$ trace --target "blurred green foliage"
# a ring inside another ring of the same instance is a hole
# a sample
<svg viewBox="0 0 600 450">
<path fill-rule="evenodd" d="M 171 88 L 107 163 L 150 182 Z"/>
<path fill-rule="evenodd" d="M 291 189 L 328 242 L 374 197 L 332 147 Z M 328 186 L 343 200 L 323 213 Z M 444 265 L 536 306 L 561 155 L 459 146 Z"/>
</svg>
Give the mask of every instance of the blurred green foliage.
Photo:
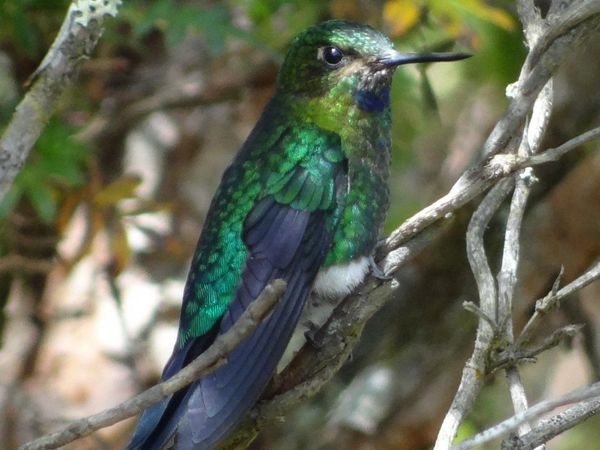
<svg viewBox="0 0 600 450">
<path fill-rule="evenodd" d="M 26 199 L 43 222 L 50 225 L 56 218 L 61 189 L 66 189 L 81 186 L 85 183 L 85 163 L 89 156 L 87 147 L 72 139 L 74 128 L 56 119 L 50 122 L 36 144 L 35 149 L 27 164 L 17 176 L 11 189 L 8 194 L 0 203 L 0 218 L 4 218 L 20 199 Z"/>
<path fill-rule="evenodd" d="M 2 0 L 0 7 L 0 46 L 14 46 L 17 51 L 21 51 L 29 58 L 41 57 L 47 48 L 48 40 L 58 29 L 70 2 L 66 0 Z"/>
<path fill-rule="evenodd" d="M 187 33 L 193 33 L 202 34 L 206 41 L 208 48 L 215 53 L 220 53 L 224 51 L 226 40 L 231 37 L 235 37 L 250 40 L 253 36 L 232 24 L 228 8 L 225 4 L 219 3 L 206 7 L 183 2 L 176 2 L 165 0 L 149 2 L 141 0 L 125 1 L 118 20 L 128 22 L 131 26 L 135 37 L 139 39 L 149 32 L 157 30 L 164 34 L 167 45 L 174 46 L 180 43 Z"/>
</svg>

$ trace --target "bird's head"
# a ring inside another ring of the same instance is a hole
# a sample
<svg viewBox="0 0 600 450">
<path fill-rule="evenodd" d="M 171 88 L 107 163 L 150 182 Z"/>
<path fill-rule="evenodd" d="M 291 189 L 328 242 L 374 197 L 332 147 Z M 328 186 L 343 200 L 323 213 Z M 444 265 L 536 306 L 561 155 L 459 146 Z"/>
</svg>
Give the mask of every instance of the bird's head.
<svg viewBox="0 0 600 450">
<path fill-rule="evenodd" d="M 278 78 L 278 93 L 285 96 L 291 96 L 293 101 L 325 127 L 330 129 L 327 122 L 338 123 L 339 119 L 355 110 L 364 113 L 381 112 L 388 108 L 389 100 L 389 91 L 393 72 L 399 65 L 420 62 L 451 61 L 465 58 L 470 55 L 456 53 L 403 54 L 395 50 L 392 43 L 388 37 L 369 26 L 342 20 L 330 20 L 311 27 L 301 33 L 292 41 Z"/>
</svg>

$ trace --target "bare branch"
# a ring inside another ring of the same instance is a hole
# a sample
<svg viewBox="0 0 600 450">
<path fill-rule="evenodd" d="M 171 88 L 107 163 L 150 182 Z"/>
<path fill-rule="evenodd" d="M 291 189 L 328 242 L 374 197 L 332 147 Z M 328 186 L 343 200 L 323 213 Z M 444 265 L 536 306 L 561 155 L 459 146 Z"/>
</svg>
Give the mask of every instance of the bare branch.
<svg viewBox="0 0 600 450">
<path fill-rule="evenodd" d="M 486 314 L 473 302 L 468 301 L 463 303 L 463 308 L 467 311 L 472 313 L 481 319 L 487 322 L 493 330 L 495 335 L 499 332 L 497 323 L 490 317 Z"/>
<path fill-rule="evenodd" d="M 497 276 L 498 282 L 498 320 L 501 325 L 503 339 L 508 343 L 512 343 L 513 339 L 512 314 L 512 306 L 514 291 L 516 285 L 520 248 L 520 234 L 526 201 L 529 194 L 529 183 L 521 176 L 517 176 L 516 184 L 511 203 L 509 214 L 507 221 L 501 268 Z M 528 407 L 528 402 L 520 374 L 516 365 L 506 367 L 506 374 L 509 391 L 515 413 L 524 412 Z M 519 435 L 524 434 L 531 430 L 526 422 L 519 429 Z"/>
<path fill-rule="evenodd" d="M 89 1 L 79 0 L 71 3 L 57 37 L 40 65 L 32 77 L 33 85 L 19 104 L 0 140 L 0 199 L 2 199 L 11 186 L 14 179 L 21 169 L 31 150 L 56 108 L 61 95 L 74 79 L 81 64 L 91 53 L 95 47 L 102 33 L 102 21 L 105 14 L 115 15 L 121 0 L 108 0 L 97 5 L 90 5 Z"/>
<path fill-rule="evenodd" d="M 526 157 L 508 154 L 497 154 L 474 169 L 468 170 L 454 185 L 449 192 L 405 221 L 391 233 L 379 249 L 379 256 L 382 257 L 410 239 L 427 227 L 449 213 L 456 210 L 489 188 L 494 182 L 507 177 L 524 168 L 556 161 L 569 152 L 594 139 L 600 137 L 600 127 L 588 131 L 566 142 L 560 146 L 546 150 L 539 154 Z"/>
<path fill-rule="evenodd" d="M 562 342 L 573 337 L 581 331 L 582 325 L 568 325 L 554 331 L 551 335 L 547 337 L 538 345 L 529 349 L 523 349 L 512 346 L 493 357 L 488 369 L 490 373 L 503 368 L 514 366 L 523 361 L 535 362 L 536 356 L 558 345 Z"/>
<path fill-rule="evenodd" d="M 598 1 L 578 2 L 571 7 L 564 19 L 559 18 L 556 23 L 547 24 L 547 28 L 533 44 L 529 53 L 518 81 L 511 91 L 512 100 L 504 115 L 496 125 L 484 145 L 484 154 L 493 155 L 507 148 L 515 135 L 519 135 L 518 131 L 523 125 L 526 117 L 529 113 L 540 91 L 563 60 L 575 46 L 580 44 L 591 35 L 599 23 L 598 14 Z"/>
<path fill-rule="evenodd" d="M 570 408 L 547 419 L 541 420 L 535 428 L 525 435 L 504 441 L 502 446 L 502 450 L 507 450 L 511 449 L 518 450 L 532 450 L 539 446 L 544 444 L 554 437 L 595 415 L 600 411 L 600 398 L 596 398 L 591 400 L 583 401 Z"/>
<path fill-rule="evenodd" d="M 558 398 L 541 402 L 531 407 L 526 411 L 515 415 L 508 419 L 478 434 L 472 438 L 463 441 L 459 444 L 452 447 L 452 450 L 466 450 L 480 446 L 492 440 L 505 436 L 509 433 L 519 428 L 523 423 L 530 422 L 540 418 L 545 414 L 559 407 L 585 401 L 600 401 L 600 381 L 591 385 L 573 391 L 568 394 Z"/>
<path fill-rule="evenodd" d="M 518 267 L 520 256 L 520 236 L 526 203 L 530 193 L 530 186 L 536 179 L 531 168 L 526 168 L 517 173 L 515 185 L 506 226 L 501 267 L 497 276 L 498 288 L 497 306 L 498 310 L 497 319 L 501 327 L 503 340 L 510 346 L 514 341 L 512 317 L 514 293 L 518 277 Z M 548 125 L 551 112 L 553 93 L 551 78 L 540 93 L 533 106 L 531 117 L 525 129 L 518 152 L 519 156 L 525 157 L 537 152 Z M 510 395 L 515 413 L 524 412 L 528 407 L 528 402 L 517 364 L 506 367 L 506 376 Z M 519 429 L 519 435 L 525 434 L 531 430 L 529 424 L 525 423 Z"/>
<path fill-rule="evenodd" d="M 533 315 L 523 329 L 517 341 L 517 345 L 521 346 L 527 343 L 531 338 L 534 331 L 539 324 L 543 316 L 551 310 L 564 298 L 581 289 L 596 280 L 600 279 L 600 261 L 597 261 L 582 275 L 572 282 L 563 288 L 557 291 L 553 288 L 545 297 L 536 301 L 536 307 Z"/>
<path fill-rule="evenodd" d="M 501 162 L 506 162 L 505 170 L 518 160 L 531 159 L 530 152 L 522 149 L 533 150 L 538 148 L 549 119 L 551 107 L 551 90 L 550 77 L 564 56 L 566 48 L 576 39 L 582 39 L 585 32 L 577 38 L 574 33 L 558 42 L 554 41 L 565 32 L 548 34 L 533 5 L 519 2 L 520 13 L 528 13 L 522 15 L 529 43 L 535 51 L 535 58 L 531 59 L 533 49 L 529 55 L 518 81 L 509 91 L 512 101 L 504 117 L 500 120 L 484 146 L 484 151 L 492 156 L 490 160 L 479 165 L 476 169 L 462 177 L 450 193 L 462 190 L 464 183 L 480 176 L 484 166 L 497 158 L 496 154 L 504 148 L 505 155 L 501 155 Z M 502 265 L 498 279 L 498 298 L 496 298 L 496 287 L 491 277 L 483 244 L 483 232 L 472 232 L 478 229 L 470 225 L 470 230 L 467 234 L 467 250 L 471 267 L 477 281 L 481 304 L 480 308 L 483 317 L 493 317 L 498 325 L 502 326 L 504 339 L 509 343 L 513 341 L 512 324 L 512 299 L 517 278 L 517 269 L 519 257 L 519 238 L 524 209 L 529 190 L 524 178 L 518 178 L 507 225 Z M 440 429 L 435 450 L 449 449 L 460 423 L 469 410 L 482 385 L 481 373 L 485 373 L 486 358 L 491 346 L 494 328 L 487 320 L 480 319 L 473 355 L 465 367 L 458 391 Z M 516 367 L 508 367 L 507 374 L 513 404 L 517 413 L 524 413 L 527 407 L 525 392 Z M 515 137 L 534 101 L 532 127 L 527 127 L 517 155 L 510 155 L 515 146 Z M 530 429 L 525 424 L 520 431 L 525 434 Z M 537 97 L 544 85 L 548 86 L 542 96 Z"/>
<path fill-rule="evenodd" d="M 498 322 L 498 314 L 496 302 L 497 294 L 496 284 L 487 260 L 484 242 L 484 234 L 492 218 L 495 214 L 508 194 L 513 188 L 514 183 L 512 179 L 507 179 L 500 182 L 491 190 L 481 203 L 471 219 L 467 233 L 467 253 L 471 270 L 474 274 L 478 289 L 480 301 L 480 308 L 488 317 L 492 317 L 497 324 Z"/>
<path fill-rule="evenodd" d="M 529 159 L 529 165 L 536 165 L 556 161 L 570 151 L 600 136 L 600 127 L 597 127 L 582 134 L 566 142 L 558 147 L 549 149 L 540 154 L 534 156 Z"/>
<path fill-rule="evenodd" d="M 487 261 L 484 245 L 484 233 L 490 221 L 513 186 L 512 179 L 500 181 L 486 196 L 472 216 L 467 233 L 467 253 L 471 270 L 475 277 L 479 293 L 481 314 L 488 318 L 496 318 L 496 285 Z M 449 410 L 444 419 L 437 437 L 434 450 L 444 450 L 450 448 L 459 426 L 472 407 L 473 403 L 482 387 L 487 367 L 487 356 L 495 334 L 495 328 L 485 319 L 480 316 L 473 352 L 469 360 L 465 365 L 460 383 Z"/>
<path fill-rule="evenodd" d="M 210 347 L 193 361 L 171 378 L 116 406 L 91 416 L 72 422 L 63 429 L 23 445 L 19 450 L 36 450 L 53 449 L 88 435 L 97 430 L 108 426 L 140 413 L 149 406 L 155 404 L 201 377 L 215 370 L 226 362 L 227 355 L 258 326 L 263 319 L 275 306 L 280 299 L 287 284 L 282 280 L 274 280 L 263 291 L 256 300 L 252 302 L 234 325 L 224 334 L 218 337 Z"/>
</svg>

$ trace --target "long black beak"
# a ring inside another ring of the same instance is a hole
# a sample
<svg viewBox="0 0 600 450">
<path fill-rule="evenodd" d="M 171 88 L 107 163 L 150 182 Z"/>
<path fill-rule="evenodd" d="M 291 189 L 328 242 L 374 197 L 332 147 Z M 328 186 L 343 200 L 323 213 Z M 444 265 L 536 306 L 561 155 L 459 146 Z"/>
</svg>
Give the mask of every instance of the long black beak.
<svg viewBox="0 0 600 450">
<path fill-rule="evenodd" d="M 441 62 L 448 61 L 455 61 L 465 59 L 471 57 L 472 55 L 465 53 L 427 53 L 423 54 L 413 53 L 401 53 L 394 50 L 379 59 L 380 63 L 386 66 L 392 67 L 406 64 L 417 63 Z"/>
</svg>

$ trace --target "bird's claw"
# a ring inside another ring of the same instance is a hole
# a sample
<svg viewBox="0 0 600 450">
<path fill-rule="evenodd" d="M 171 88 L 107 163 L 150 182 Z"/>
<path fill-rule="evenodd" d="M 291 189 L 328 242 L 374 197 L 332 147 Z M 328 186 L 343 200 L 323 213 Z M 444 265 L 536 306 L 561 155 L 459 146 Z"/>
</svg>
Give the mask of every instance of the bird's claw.
<svg viewBox="0 0 600 450">
<path fill-rule="evenodd" d="M 322 347 L 322 343 L 320 338 L 317 335 L 319 328 L 316 324 L 309 320 L 304 323 L 304 324 L 308 329 L 304 332 L 304 336 L 307 342 L 314 348 L 318 350 Z"/>
<path fill-rule="evenodd" d="M 384 281 L 388 281 L 392 279 L 393 277 L 389 275 L 388 275 L 379 267 L 375 261 L 373 256 L 369 256 L 369 265 L 372 276 L 379 280 Z"/>
</svg>

